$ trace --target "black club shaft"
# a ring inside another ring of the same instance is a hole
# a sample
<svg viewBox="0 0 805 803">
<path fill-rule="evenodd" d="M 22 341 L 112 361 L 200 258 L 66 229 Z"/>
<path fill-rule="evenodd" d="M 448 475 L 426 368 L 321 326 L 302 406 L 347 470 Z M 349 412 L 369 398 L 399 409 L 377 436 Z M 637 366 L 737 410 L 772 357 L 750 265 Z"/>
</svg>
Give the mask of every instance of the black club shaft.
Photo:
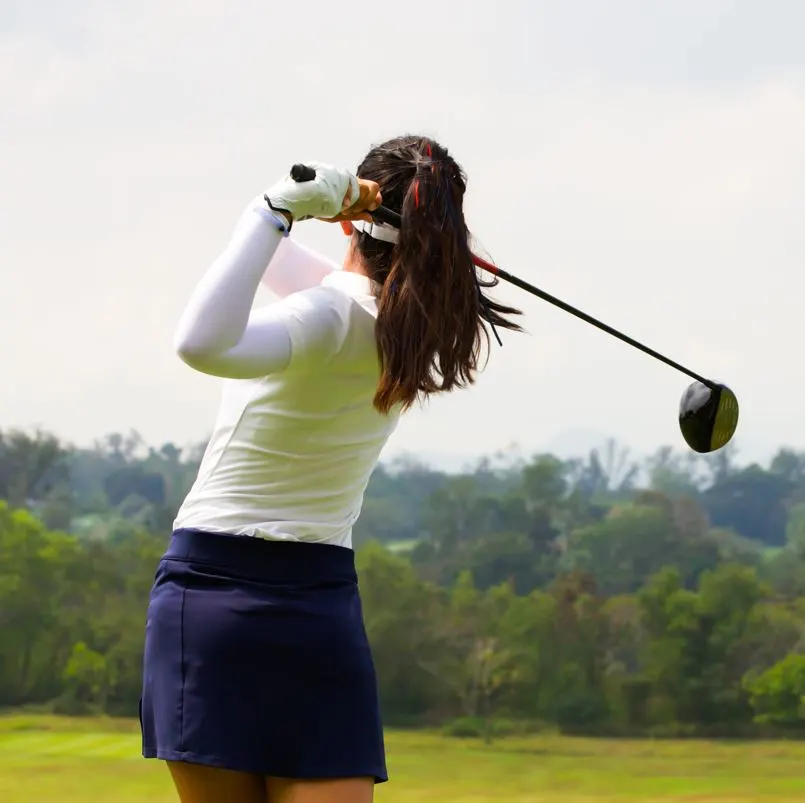
<svg viewBox="0 0 805 803">
<path fill-rule="evenodd" d="M 510 273 L 474 255 L 473 260 L 476 266 L 572 315 L 589 324 L 712 389 L 717 389 L 719 385 L 664 355 L 569 304 Z M 401 228 L 401 214 L 381 205 L 379 208 L 371 212 L 372 217 L 378 221 L 397 228 Z M 302 164 L 294 164 L 290 172 L 293 181 L 302 182 L 314 180 L 316 176 L 315 168 Z"/>
</svg>

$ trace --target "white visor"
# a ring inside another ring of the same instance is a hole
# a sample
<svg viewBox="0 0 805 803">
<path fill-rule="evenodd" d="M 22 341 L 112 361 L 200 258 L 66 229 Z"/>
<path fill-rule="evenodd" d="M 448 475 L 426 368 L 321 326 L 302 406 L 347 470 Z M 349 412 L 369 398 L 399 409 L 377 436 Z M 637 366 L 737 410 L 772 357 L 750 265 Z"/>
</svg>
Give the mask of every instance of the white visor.
<svg viewBox="0 0 805 803">
<path fill-rule="evenodd" d="M 352 225 L 356 230 L 366 234 L 374 239 L 390 243 L 397 243 L 399 239 L 399 231 L 397 228 L 384 224 L 359 220 L 352 220 Z"/>
</svg>

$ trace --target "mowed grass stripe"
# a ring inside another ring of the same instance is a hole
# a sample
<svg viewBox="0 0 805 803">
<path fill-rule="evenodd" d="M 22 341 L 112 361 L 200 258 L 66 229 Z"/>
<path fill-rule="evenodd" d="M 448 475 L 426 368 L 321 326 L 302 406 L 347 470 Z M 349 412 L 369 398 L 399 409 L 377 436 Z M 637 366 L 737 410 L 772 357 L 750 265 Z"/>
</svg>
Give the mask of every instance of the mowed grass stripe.
<svg viewBox="0 0 805 803">
<path fill-rule="evenodd" d="M 0 755 L 13 755 L 18 758 L 30 757 L 33 762 L 39 757 L 58 756 L 76 758 L 86 757 L 133 758 L 141 759 L 141 744 L 139 736 L 115 733 L 76 733 L 63 732 L 42 734 L 26 733 L 0 734 Z"/>
<path fill-rule="evenodd" d="M 485 755 L 456 754 L 450 759 L 396 752 L 392 741 L 389 753 L 390 770 L 396 779 L 404 783 L 413 781 L 426 787 L 439 788 L 448 780 L 451 792 L 469 800 L 480 790 L 491 797 L 492 790 L 506 790 L 507 794 L 526 797 L 540 791 L 571 796 L 568 800 L 580 795 L 590 799 L 621 800 L 677 800 L 680 794 L 688 794 L 699 803 L 703 801 L 741 801 L 768 794 L 805 797 L 805 780 L 802 775 L 779 775 L 776 765 L 770 763 L 747 770 L 741 765 L 720 763 L 706 767 L 695 761 L 689 766 L 672 761 L 654 762 L 648 768 L 641 759 L 632 760 L 624 756 L 612 760 L 597 758 L 581 760 L 553 755 L 544 756 L 489 752 Z"/>
<path fill-rule="evenodd" d="M 805 742 L 764 742 L 642 741 L 578 739 L 545 734 L 502 740 L 487 747 L 476 740 L 448 739 L 436 732 L 391 731 L 386 734 L 392 783 L 377 789 L 377 803 L 615 803 L 784 803 L 805 801 Z M 143 803 L 176 803 L 176 796 L 163 765 L 141 759 L 139 730 L 125 721 L 0 717 L 0 803 Z"/>
</svg>

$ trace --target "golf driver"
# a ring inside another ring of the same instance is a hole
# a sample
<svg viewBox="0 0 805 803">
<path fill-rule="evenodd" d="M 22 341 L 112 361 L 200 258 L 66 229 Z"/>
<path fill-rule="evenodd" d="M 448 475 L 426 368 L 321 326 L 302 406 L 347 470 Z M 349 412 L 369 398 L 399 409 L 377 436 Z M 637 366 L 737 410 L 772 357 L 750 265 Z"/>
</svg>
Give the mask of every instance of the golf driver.
<svg viewBox="0 0 805 803">
<path fill-rule="evenodd" d="M 738 400 L 732 390 L 725 385 L 708 379 L 565 302 L 489 262 L 473 254 L 473 262 L 475 266 L 555 306 L 660 361 L 695 380 L 683 393 L 680 403 L 678 421 L 683 438 L 692 450 L 699 453 L 709 453 L 719 450 L 731 440 L 737 428 L 739 416 Z M 402 221 L 401 214 L 381 205 L 369 214 L 379 223 L 383 223 L 399 229 Z M 316 174 L 314 169 L 304 164 L 295 164 L 291 170 L 291 177 L 298 182 L 314 180 Z"/>
</svg>

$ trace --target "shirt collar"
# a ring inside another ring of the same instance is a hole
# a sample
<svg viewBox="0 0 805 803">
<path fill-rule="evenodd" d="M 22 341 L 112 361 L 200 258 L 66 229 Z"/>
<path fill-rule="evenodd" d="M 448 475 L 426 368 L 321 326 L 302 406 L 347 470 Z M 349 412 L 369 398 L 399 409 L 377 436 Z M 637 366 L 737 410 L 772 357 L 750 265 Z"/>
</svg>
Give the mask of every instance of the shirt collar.
<svg viewBox="0 0 805 803">
<path fill-rule="evenodd" d="M 367 276 L 340 269 L 331 272 L 325 276 L 321 283 L 321 285 L 335 287 L 348 295 L 355 297 L 369 297 L 374 299 L 371 280 Z"/>
</svg>

